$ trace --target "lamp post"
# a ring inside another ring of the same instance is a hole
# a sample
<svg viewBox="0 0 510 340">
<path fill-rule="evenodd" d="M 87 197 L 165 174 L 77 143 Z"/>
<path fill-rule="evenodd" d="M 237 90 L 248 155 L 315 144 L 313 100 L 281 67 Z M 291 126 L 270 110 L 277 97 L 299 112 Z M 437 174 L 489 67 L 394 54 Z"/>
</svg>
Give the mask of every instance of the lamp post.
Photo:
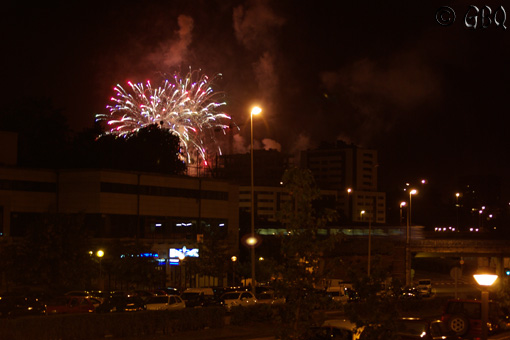
<svg viewBox="0 0 510 340">
<path fill-rule="evenodd" d="M 352 222 L 352 211 L 351 198 L 352 188 L 347 188 L 347 217 L 350 222 Z"/>
<path fill-rule="evenodd" d="M 460 210 L 459 201 L 460 193 L 458 192 L 455 194 L 456 198 L 456 230 L 459 231 L 459 208 Z"/>
<path fill-rule="evenodd" d="M 96 255 L 99 259 L 99 277 L 100 283 L 99 281 L 100 287 L 100 289 L 103 290 L 102 270 L 102 258 L 104 255 L 104 251 L 102 250 L 98 250 L 96 253 Z"/>
<path fill-rule="evenodd" d="M 235 264 L 237 260 L 237 257 L 236 256 L 232 256 L 231 258 L 233 271 L 232 276 L 232 285 L 234 288 L 235 284 Z"/>
<path fill-rule="evenodd" d="M 405 201 L 401 201 L 403 202 L 400 202 L 400 216 L 399 223 L 400 227 L 402 225 L 403 215 L 403 207 L 407 206 Z"/>
<path fill-rule="evenodd" d="M 371 210 L 368 217 L 369 221 L 368 240 L 368 252 L 367 271 L 367 276 L 370 277 L 371 271 L 371 224 L 373 212 L 374 207 L 372 206 Z"/>
<path fill-rule="evenodd" d="M 489 293 L 488 288 L 495 282 L 499 275 L 489 274 L 475 274 L 474 277 L 477 282 L 482 288 L 481 294 L 482 314 L 481 324 L 482 324 L 482 334 L 481 340 L 488 340 L 488 328 L 487 328 L 489 309 Z"/>
<path fill-rule="evenodd" d="M 409 191 L 409 205 L 407 213 L 407 217 L 406 240 L 406 261 L 405 266 L 406 266 L 405 270 L 406 278 L 406 286 L 409 286 L 411 282 L 411 270 L 410 237 L 410 229 L 411 219 L 412 195 L 418 194 L 416 189 L 413 189 Z"/>
<path fill-rule="evenodd" d="M 254 153 L 253 146 L 254 142 L 253 133 L 253 116 L 258 114 L 262 111 L 260 107 L 256 106 L 252 108 L 250 116 L 250 124 L 251 134 L 250 132 L 251 137 L 250 141 L 251 159 L 251 238 L 255 241 L 254 222 L 255 215 L 254 206 L 254 165 L 253 167 L 254 161 Z M 256 283 L 255 276 L 255 243 L 251 245 L 251 267 L 252 287 L 252 291 L 255 296 L 256 291 L 255 287 Z"/>
</svg>

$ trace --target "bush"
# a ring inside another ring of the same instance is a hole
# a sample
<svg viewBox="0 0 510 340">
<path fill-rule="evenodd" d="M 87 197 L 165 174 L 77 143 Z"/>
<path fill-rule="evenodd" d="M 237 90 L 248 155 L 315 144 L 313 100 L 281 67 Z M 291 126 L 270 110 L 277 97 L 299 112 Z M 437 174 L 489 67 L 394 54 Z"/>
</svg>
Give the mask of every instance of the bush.
<svg viewBox="0 0 510 340">
<path fill-rule="evenodd" d="M 255 304 L 252 306 L 237 306 L 232 308 L 231 312 L 232 312 L 231 316 L 230 323 L 234 325 L 240 325 L 244 324 L 248 322 L 264 322 L 269 321 L 274 319 L 276 308 L 268 304 Z"/>
<path fill-rule="evenodd" d="M 218 307 L 187 309 L 179 311 L 152 311 L 98 314 L 94 313 L 89 314 L 57 315 L 19 318 L 20 319 L 0 319 L 0 340 L 30 340 L 34 339 L 47 340 L 75 340 L 98 339 L 106 336 L 115 338 L 152 335 L 157 334 L 169 334 L 179 331 L 197 330 L 207 328 L 220 328 L 224 326 L 224 317 L 226 313 L 224 308 Z"/>
</svg>

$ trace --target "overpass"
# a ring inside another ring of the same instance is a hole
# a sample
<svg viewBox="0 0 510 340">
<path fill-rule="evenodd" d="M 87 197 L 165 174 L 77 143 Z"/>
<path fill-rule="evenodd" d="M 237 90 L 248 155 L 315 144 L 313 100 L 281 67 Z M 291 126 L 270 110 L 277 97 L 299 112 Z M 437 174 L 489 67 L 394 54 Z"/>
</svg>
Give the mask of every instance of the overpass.
<svg viewBox="0 0 510 340">
<path fill-rule="evenodd" d="M 458 256 L 487 257 L 510 257 L 510 240 L 496 240 L 486 239 L 482 240 L 478 239 L 421 239 L 417 240 L 410 239 L 410 251 L 413 253 L 422 253 L 427 254 L 430 256 L 449 256 L 454 257 Z"/>
</svg>

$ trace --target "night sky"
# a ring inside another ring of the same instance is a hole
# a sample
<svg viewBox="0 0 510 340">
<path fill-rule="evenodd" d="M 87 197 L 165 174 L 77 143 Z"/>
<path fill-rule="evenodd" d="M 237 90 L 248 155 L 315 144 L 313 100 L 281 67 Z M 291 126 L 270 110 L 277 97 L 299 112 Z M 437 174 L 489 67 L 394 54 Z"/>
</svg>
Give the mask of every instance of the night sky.
<svg viewBox="0 0 510 340">
<path fill-rule="evenodd" d="M 255 137 L 257 144 L 280 149 L 290 154 L 337 138 L 379 151 L 381 189 L 395 188 L 403 183 L 425 177 L 448 195 L 455 190 L 457 180 L 466 175 L 508 174 L 510 170 L 508 129 L 510 33 L 510 17 L 506 30 L 493 24 L 486 28 L 468 29 L 463 21 L 470 5 L 491 6 L 493 11 L 506 2 L 428 1 L 368 1 L 362 2 L 281 0 L 277 1 L 190 0 L 184 1 L 105 1 L 101 3 L 85 2 L 60 5 L 6 5 L 2 21 L 3 51 L 2 101 L 6 103 L 30 96 L 51 97 L 55 106 L 63 109 L 75 131 L 92 126 L 96 113 L 105 113 L 115 85 L 150 80 L 156 85 L 163 75 L 185 74 L 190 67 L 211 76 L 221 72 L 213 87 L 225 93 L 227 102 L 226 111 L 240 127 L 238 151 L 246 150 L 249 139 L 249 109 L 254 102 L 263 107 L 263 119 L 255 121 Z M 449 6 L 456 11 L 456 21 L 450 26 L 441 26 L 436 20 L 436 13 L 441 6 Z M 505 10 L 510 14 L 510 3 Z"/>
</svg>

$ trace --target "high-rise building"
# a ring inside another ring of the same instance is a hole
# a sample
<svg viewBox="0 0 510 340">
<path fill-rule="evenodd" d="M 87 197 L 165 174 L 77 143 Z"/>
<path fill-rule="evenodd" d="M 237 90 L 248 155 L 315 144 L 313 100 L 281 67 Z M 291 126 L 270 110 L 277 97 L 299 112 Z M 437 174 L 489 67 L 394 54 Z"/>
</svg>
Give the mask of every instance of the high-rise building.
<svg viewBox="0 0 510 340">
<path fill-rule="evenodd" d="M 335 144 L 325 143 L 315 149 L 302 151 L 300 161 L 301 167 L 309 169 L 313 174 L 316 182 L 320 189 L 339 191 L 339 210 L 344 212 L 346 219 L 351 222 L 361 222 L 370 220 L 375 223 L 386 223 L 385 203 L 386 197 L 384 192 L 378 192 L 377 170 L 378 166 L 377 151 L 360 147 L 353 144 L 349 144 L 338 140 Z"/>
</svg>

